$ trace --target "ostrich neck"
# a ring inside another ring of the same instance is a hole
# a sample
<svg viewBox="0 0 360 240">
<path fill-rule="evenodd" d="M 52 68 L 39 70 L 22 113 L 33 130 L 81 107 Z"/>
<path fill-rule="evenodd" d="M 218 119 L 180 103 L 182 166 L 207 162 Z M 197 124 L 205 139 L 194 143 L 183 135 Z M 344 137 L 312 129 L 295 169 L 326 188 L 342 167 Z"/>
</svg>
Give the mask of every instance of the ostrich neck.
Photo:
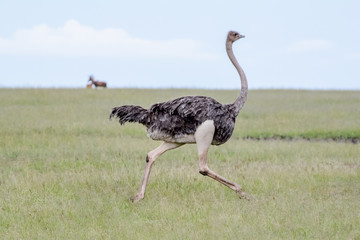
<svg viewBox="0 0 360 240">
<path fill-rule="evenodd" d="M 248 90 L 248 85 L 245 73 L 237 61 L 233 53 L 232 46 L 232 42 L 228 40 L 226 42 L 226 50 L 229 58 L 238 72 L 239 75 L 241 80 L 241 89 L 240 94 L 236 100 L 230 107 L 231 110 L 234 111 L 235 116 L 237 116 L 239 112 L 242 108 L 244 105 L 247 98 Z"/>
</svg>

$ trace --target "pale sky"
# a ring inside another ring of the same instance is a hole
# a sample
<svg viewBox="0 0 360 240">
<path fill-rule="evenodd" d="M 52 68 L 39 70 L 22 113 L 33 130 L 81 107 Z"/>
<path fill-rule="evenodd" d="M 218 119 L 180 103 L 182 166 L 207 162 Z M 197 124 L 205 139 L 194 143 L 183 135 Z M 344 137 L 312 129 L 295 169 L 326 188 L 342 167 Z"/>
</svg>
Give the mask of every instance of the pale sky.
<svg viewBox="0 0 360 240">
<path fill-rule="evenodd" d="M 236 71 L 227 57 L 225 50 L 225 38 L 229 30 L 235 30 L 246 36 L 233 44 L 234 53 L 245 72 L 251 89 L 281 88 L 302 89 L 335 89 L 360 90 L 360 0 L 317 0 L 287 1 L 283 0 L 265 1 L 213 0 L 202 1 L 188 0 L 174 1 L 156 0 L 148 1 L 110 0 L 88 1 L 64 0 L 60 1 L 20 0 L 0 0 L 0 87 L 85 87 L 90 74 L 97 80 L 107 81 L 110 88 L 127 87 L 154 88 L 192 88 L 235 89 L 240 88 L 240 81 Z"/>
</svg>

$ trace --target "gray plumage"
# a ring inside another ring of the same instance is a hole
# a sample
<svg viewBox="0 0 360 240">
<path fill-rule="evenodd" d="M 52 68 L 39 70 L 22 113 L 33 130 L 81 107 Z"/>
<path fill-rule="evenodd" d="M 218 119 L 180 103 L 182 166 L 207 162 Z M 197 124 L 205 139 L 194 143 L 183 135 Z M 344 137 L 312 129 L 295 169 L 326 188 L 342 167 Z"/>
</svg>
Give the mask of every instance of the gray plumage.
<svg viewBox="0 0 360 240">
<path fill-rule="evenodd" d="M 225 105 L 221 104 L 212 98 L 203 96 L 185 96 L 166 102 L 154 104 L 149 109 L 145 109 L 139 106 L 135 106 L 127 105 L 113 108 L 109 118 L 115 117 L 119 118 L 119 123 L 123 124 L 126 122 L 137 122 L 146 126 L 148 134 L 153 140 L 175 139 L 179 136 L 189 135 L 193 135 L 199 125 L 207 120 L 214 120 L 215 128 L 215 132 L 212 144 L 218 145 L 226 142 L 231 137 L 234 127 L 236 117 L 236 113 L 232 111 L 230 105 Z M 151 133 L 161 133 L 156 135 Z"/>
</svg>

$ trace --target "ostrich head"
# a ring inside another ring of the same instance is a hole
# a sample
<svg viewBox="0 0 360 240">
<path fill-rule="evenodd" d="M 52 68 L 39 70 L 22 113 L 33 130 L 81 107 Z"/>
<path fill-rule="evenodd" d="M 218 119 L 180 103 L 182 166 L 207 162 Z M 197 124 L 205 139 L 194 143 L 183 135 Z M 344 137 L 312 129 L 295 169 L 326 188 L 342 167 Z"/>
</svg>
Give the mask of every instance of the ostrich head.
<svg viewBox="0 0 360 240">
<path fill-rule="evenodd" d="M 240 34 L 237 32 L 233 31 L 229 31 L 227 38 L 228 41 L 234 42 L 241 38 L 244 38 L 245 36 Z"/>
</svg>

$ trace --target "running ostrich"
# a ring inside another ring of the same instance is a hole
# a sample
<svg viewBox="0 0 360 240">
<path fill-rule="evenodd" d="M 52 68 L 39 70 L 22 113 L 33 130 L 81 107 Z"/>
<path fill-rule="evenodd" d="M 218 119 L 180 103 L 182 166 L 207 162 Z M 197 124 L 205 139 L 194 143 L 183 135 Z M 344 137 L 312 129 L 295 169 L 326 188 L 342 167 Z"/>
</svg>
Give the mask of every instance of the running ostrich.
<svg viewBox="0 0 360 240">
<path fill-rule="evenodd" d="M 139 191 L 131 200 L 136 203 L 145 197 L 145 192 L 152 165 L 159 156 L 167 151 L 181 146 L 185 144 L 196 143 L 198 152 L 199 168 L 199 173 L 214 179 L 228 187 L 237 193 L 240 198 L 250 199 L 239 184 L 230 181 L 210 170 L 207 164 L 207 155 L 210 145 L 220 145 L 228 141 L 232 134 L 236 119 L 246 100 L 248 92 L 247 80 L 244 72 L 238 63 L 232 51 L 232 43 L 245 36 L 234 31 L 230 31 L 227 36 L 226 43 L 226 50 L 229 58 L 238 72 L 241 82 L 241 87 L 240 94 L 234 103 L 230 104 L 221 104 L 212 98 L 203 96 L 188 96 L 182 97 L 166 102 L 154 104 L 149 109 L 145 109 L 139 106 L 127 105 L 113 108 L 109 118 L 117 117 L 121 125 L 127 122 L 137 122 L 146 126 L 148 137 L 154 140 L 160 140 L 164 142 L 161 145 L 147 154 L 145 171 Z"/>
<path fill-rule="evenodd" d="M 93 77 L 94 76 L 90 76 L 88 82 L 92 81 L 90 82 L 95 85 L 96 89 L 98 87 L 102 87 L 106 88 L 107 87 L 107 83 L 103 81 L 95 81 Z"/>
</svg>

